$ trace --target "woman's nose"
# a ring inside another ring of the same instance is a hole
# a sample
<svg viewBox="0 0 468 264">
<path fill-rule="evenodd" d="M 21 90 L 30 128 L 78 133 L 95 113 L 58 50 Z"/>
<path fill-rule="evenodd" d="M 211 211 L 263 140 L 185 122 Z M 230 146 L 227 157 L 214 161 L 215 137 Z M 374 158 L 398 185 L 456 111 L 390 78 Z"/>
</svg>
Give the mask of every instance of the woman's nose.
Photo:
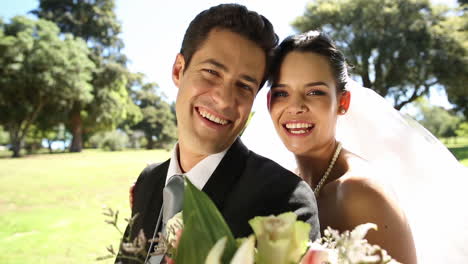
<svg viewBox="0 0 468 264">
<path fill-rule="evenodd" d="M 291 114 L 301 114 L 308 111 L 308 109 L 304 101 L 300 98 L 296 97 L 297 98 L 292 98 L 291 102 L 288 106 L 288 112 Z"/>
</svg>

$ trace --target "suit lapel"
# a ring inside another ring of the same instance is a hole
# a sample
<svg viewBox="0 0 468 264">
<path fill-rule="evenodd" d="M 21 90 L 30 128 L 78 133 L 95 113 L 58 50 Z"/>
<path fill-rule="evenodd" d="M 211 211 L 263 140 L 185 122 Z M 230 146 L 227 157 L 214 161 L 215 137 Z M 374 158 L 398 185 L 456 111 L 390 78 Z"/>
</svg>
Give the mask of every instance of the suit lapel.
<svg viewBox="0 0 468 264">
<path fill-rule="evenodd" d="M 204 187 L 203 190 L 214 202 L 220 211 L 223 209 L 226 198 L 232 190 L 232 188 L 244 170 L 249 150 L 243 144 L 239 138 L 232 144 L 232 145 L 216 169 L 213 173 Z"/>
<path fill-rule="evenodd" d="M 144 225 L 146 230 L 151 230 L 151 232 L 154 230 L 156 223 L 162 204 L 162 197 L 163 189 L 165 185 L 166 178 L 170 159 L 150 171 L 146 181 L 143 183 L 145 184 L 144 188 L 147 190 L 144 195 L 143 202 L 146 206 L 142 212 L 141 219 L 145 219 Z"/>
</svg>

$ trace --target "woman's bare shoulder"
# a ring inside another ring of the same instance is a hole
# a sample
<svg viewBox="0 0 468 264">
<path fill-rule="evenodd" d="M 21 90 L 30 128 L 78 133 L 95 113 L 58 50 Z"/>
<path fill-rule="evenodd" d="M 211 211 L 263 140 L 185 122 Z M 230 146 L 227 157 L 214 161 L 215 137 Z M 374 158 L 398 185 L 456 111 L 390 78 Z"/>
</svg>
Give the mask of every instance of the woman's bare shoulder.
<svg viewBox="0 0 468 264">
<path fill-rule="evenodd" d="M 376 198 L 380 200 L 381 199 L 385 198 L 385 194 L 381 185 L 375 180 L 366 175 L 360 174 L 355 174 L 351 172 L 345 175 L 339 179 L 339 183 L 336 190 L 338 198 L 343 201 L 347 205 L 353 206 L 362 204 L 364 201 L 367 206 L 372 205 Z"/>
<path fill-rule="evenodd" d="M 366 237 L 371 244 L 377 244 L 388 251 L 396 259 L 405 263 L 416 263 L 414 243 L 409 225 L 403 211 L 399 206 L 389 189 L 377 177 L 379 173 L 384 173 L 373 167 L 364 160 L 356 156 L 351 155 L 347 155 L 348 170 L 343 176 L 339 178 L 335 188 L 341 219 L 340 226 L 342 230 L 350 230 L 359 224 L 370 223 L 378 224 L 378 231 L 370 231 Z"/>
<path fill-rule="evenodd" d="M 338 181 L 336 188 L 337 198 L 341 201 L 341 205 L 345 211 L 351 216 L 357 215 L 358 218 L 364 218 L 368 215 L 375 215 L 376 213 L 380 215 L 386 215 L 389 213 L 400 213 L 400 210 L 392 193 L 376 176 L 379 172 L 365 160 L 351 153 L 347 155 L 348 170 Z"/>
</svg>

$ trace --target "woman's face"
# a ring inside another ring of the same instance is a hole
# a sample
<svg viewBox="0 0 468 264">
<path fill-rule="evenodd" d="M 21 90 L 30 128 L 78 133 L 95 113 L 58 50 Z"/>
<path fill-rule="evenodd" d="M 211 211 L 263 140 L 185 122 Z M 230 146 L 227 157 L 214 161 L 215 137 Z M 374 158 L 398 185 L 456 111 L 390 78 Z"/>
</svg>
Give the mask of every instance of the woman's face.
<svg viewBox="0 0 468 264">
<path fill-rule="evenodd" d="M 335 81 L 329 63 L 325 57 L 311 52 L 305 52 L 293 51 L 286 55 L 281 66 L 277 83 L 274 83 L 271 89 L 271 97 L 270 112 L 272 120 L 279 135 L 286 147 L 292 152 L 297 155 L 305 154 L 327 144 L 334 141 L 336 123 L 338 112 L 338 95 Z"/>
</svg>

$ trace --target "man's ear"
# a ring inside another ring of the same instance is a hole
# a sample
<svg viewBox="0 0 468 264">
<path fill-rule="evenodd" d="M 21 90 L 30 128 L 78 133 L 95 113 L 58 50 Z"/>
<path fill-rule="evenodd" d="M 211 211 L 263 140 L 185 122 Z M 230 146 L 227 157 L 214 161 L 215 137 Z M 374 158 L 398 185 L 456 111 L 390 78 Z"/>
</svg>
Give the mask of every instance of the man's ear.
<svg viewBox="0 0 468 264">
<path fill-rule="evenodd" d="M 179 87 L 180 81 L 183 75 L 185 67 L 185 60 L 182 54 L 180 53 L 178 54 L 177 55 L 175 61 L 173 65 L 172 72 L 172 77 L 174 84 L 178 87 Z"/>
</svg>

